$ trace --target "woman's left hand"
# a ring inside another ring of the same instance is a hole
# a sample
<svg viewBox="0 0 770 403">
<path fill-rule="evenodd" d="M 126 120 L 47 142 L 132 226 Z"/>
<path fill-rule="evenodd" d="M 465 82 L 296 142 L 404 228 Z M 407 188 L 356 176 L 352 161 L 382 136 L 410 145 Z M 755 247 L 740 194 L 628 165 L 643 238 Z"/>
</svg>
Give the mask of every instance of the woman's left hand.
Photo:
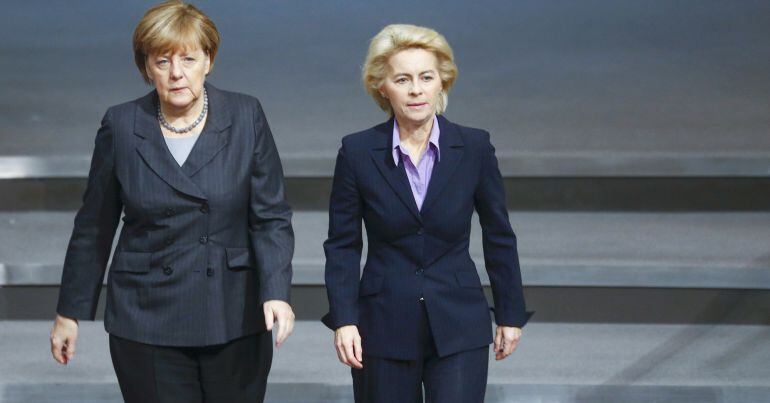
<svg viewBox="0 0 770 403">
<path fill-rule="evenodd" d="M 516 348 L 522 334 L 522 329 L 517 327 L 503 326 L 497 326 L 494 342 L 494 348 L 496 355 L 496 360 L 501 360 L 512 354 Z"/>
<path fill-rule="evenodd" d="M 278 328 L 278 332 L 276 336 L 276 347 L 280 347 L 292 332 L 294 326 L 295 316 L 290 305 L 284 301 L 278 300 L 269 300 L 264 303 L 263 306 L 267 330 L 271 331 L 275 322 L 277 322 Z"/>
</svg>

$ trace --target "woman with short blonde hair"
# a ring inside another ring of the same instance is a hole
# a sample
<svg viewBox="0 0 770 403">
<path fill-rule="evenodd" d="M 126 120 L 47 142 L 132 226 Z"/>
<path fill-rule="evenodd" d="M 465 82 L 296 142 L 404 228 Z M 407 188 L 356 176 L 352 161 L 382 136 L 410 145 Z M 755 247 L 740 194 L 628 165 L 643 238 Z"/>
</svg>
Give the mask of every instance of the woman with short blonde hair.
<svg viewBox="0 0 770 403">
<path fill-rule="evenodd" d="M 496 359 L 504 359 L 512 353 L 531 314 L 525 308 L 515 235 L 508 220 L 503 183 L 488 132 L 452 123 L 443 116 L 447 105 L 447 94 L 458 75 L 452 50 L 444 37 L 432 29 L 410 25 L 388 25 L 372 39 L 363 69 L 363 85 L 379 106 L 391 116 L 385 123 L 344 137 L 337 159 L 331 193 L 328 238 L 324 244 L 326 256 L 325 280 L 330 311 L 322 321 L 335 332 L 335 346 L 339 361 L 351 367 L 355 399 L 359 403 L 422 403 L 423 391 L 428 402 L 455 403 L 483 403 L 486 388 L 489 346 L 493 342 Z M 492 287 L 497 327 L 493 337 L 488 304 L 469 250 L 471 219 L 475 209 L 481 222 L 486 268 Z M 359 280 L 362 246 L 362 222 L 366 227 L 368 250 L 365 266 Z"/>
<path fill-rule="evenodd" d="M 448 92 L 452 87 L 457 76 L 458 70 L 454 62 L 453 51 L 443 35 L 430 28 L 404 24 L 393 24 L 387 26 L 374 37 L 372 38 L 363 67 L 363 82 L 366 90 L 383 110 L 392 115 L 393 113 L 390 102 L 381 94 L 380 89 L 387 73 L 388 59 L 394 54 L 406 49 L 417 48 L 429 51 L 436 56 L 438 72 L 442 83 L 442 90 L 439 94 L 439 102 L 436 107 L 437 114 L 442 114 L 446 109 L 448 102 Z"/>
<path fill-rule="evenodd" d="M 215 24 L 193 5 L 170 0 L 148 10 L 135 29 L 133 46 L 136 64 L 143 79 L 155 88 L 144 97 L 109 108 L 97 133 L 87 188 L 75 221 L 64 264 L 57 314 L 51 334 L 51 352 L 58 363 L 66 364 L 74 357 L 79 320 L 93 320 L 111 247 L 121 214 L 124 224 L 110 265 L 104 324 L 109 336 L 110 353 L 124 400 L 129 403 L 164 402 L 262 402 L 273 355 L 271 330 L 277 321 L 276 345 L 280 346 L 293 329 L 294 317 L 289 301 L 294 241 L 290 208 L 285 201 L 281 163 L 260 102 L 252 96 L 221 90 L 206 82 L 221 40 Z"/>
</svg>

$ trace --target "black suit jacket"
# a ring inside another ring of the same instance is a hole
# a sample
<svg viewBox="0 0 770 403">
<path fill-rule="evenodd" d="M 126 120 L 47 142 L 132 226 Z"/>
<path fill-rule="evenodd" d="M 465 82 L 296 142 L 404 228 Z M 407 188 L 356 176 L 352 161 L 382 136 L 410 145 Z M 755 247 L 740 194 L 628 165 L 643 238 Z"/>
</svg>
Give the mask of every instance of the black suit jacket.
<svg viewBox="0 0 770 403">
<path fill-rule="evenodd" d="M 265 326 L 261 303 L 273 299 L 288 301 L 292 274 L 291 261 L 294 245 L 290 207 L 285 203 L 282 166 L 259 100 L 246 95 L 223 91 L 206 83 L 210 108 L 204 129 L 184 164 L 180 167 L 166 147 L 156 116 L 157 98 L 155 91 L 134 101 L 109 108 L 98 132 L 83 204 L 77 214 L 65 261 L 57 312 L 68 317 L 93 320 L 113 237 L 122 211 L 124 223 L 110 268 L 105 319 L 105 329 L 113 335 L 155 345 L 194 346 L 220 344 L 241 336 L 263 331 Z"/>
<path fill-rule="evenodd" d="M 397 167 L 392 158 L 393 119 L 368 130 L 344 137 L 337 160 L 330 203 L 329 237 L 324 245 L 326 256 L 326 285 L 331 312 L 322 320 L 332 329 L 351 324 L 359 326 L 364 354 L 388 358 L 411 360 L 419 358 L 419 299 L 423 297 L 438 354 L 444 356 L 489 344 L 492 340 L 491 319 L 478 274 L 469 253 L 469 241 L 472 214 L 475 207 L 481 222 L 485 261 L 493 292 L 496 322 L 500 325 L 523 327 L 531 315 L 525 309 L 515 235 L 510 225 L 506 208 L 504 189 L 496 158 L 487 132 L 457 125 L 439 115 L 440 139 L 440 159 L 436 161 L 422 209 L 418 211 L 402 161 Z M 359 275 L 362 245 L 362 219 L 366 227 L 368 253 L 360 282 Z"/>
</svg>

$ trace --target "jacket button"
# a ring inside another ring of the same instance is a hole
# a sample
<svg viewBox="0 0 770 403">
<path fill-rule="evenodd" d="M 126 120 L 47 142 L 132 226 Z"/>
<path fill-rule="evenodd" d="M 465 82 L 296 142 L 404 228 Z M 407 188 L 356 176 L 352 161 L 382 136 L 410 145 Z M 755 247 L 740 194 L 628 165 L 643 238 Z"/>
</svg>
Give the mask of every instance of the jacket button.
<svg viewBox="0 0 770 403">
<path fill-rule="evenodd" d="M 199 238 L 199 242 L 202 244 L 206 244 L 208 241 L 208 237 L 205 235 L 204 235 Z"/>
<path fill-rule="evenodd" d="M 165 211 L 165 215 L 168 217 L 170 217 L 174 215 L 175 211 L 173 208 L 167 208 Z"/>
<path fill-rule="evenodd" d="M 422 275 L 424 271 L 424 269 L 420 268 L 421 269 L 417 269 L 415 272 L 416 275 Z"/>
<path fill-rule="evenodd" d="M 208 267 L 206 271 L 206 275 L 210 277 L 214 275 L 214 269 L 210 267 Z"/>
<path fill-rule="evenodd" d="M 205 203 L 201 205 L 200 210 L 203 214 L 205 214 L 209 212 L 209 207 L 208 203 Z"/>
<path fill-rule="evenodd" d="M 171 275 L 173 272 L 173 270 L 171 266 L 166 265 L 166 266 L 163 267 L 163 273 L 166 275 Z"/>
<path fill-rule="evenodd" d="M 173 238 L 171 236 L 168 236 L 167 238 L 166 236 L 165 243 L 168 247 L 169 246 L 173 244 Z"/>
</svg>

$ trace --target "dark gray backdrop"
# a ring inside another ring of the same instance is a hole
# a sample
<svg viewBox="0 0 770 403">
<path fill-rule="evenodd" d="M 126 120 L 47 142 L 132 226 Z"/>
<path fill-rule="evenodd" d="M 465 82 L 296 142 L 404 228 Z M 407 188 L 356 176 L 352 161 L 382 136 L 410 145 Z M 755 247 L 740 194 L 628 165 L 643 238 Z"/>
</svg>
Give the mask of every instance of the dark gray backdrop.
<svg viewBox="0 0 770 403">
<path fill-rule="evenodd" d="M 595 0 L 591 1 L 274 1 L 200 1 L 194 2 L 218 24 L 223 40 L 211 81 L 222 88 L 257 95 L 263 102 L 284 159 L 333 159 L 342 135 L 374 125 L 385 118 L 360 85 L 360 69 L 369 38 L 389 22 L 421 23 L 444 33 L 454 48 L 460 72 L 446 115 L 457 122 L 490 130 L 501 156 L 523 153 L 558 154 L 661 154 L 683 152 L 693 154 L 770 156 L 770 3 L 766 1 Z M 4 1 L 0 27 L 0 155 L 89 155 L 100 118 L 108 106 L 131 99 L 148 91 L 133 64 L 131 49 L 132 29 L 152 1 L 58 1 Z"/>
</svg>

